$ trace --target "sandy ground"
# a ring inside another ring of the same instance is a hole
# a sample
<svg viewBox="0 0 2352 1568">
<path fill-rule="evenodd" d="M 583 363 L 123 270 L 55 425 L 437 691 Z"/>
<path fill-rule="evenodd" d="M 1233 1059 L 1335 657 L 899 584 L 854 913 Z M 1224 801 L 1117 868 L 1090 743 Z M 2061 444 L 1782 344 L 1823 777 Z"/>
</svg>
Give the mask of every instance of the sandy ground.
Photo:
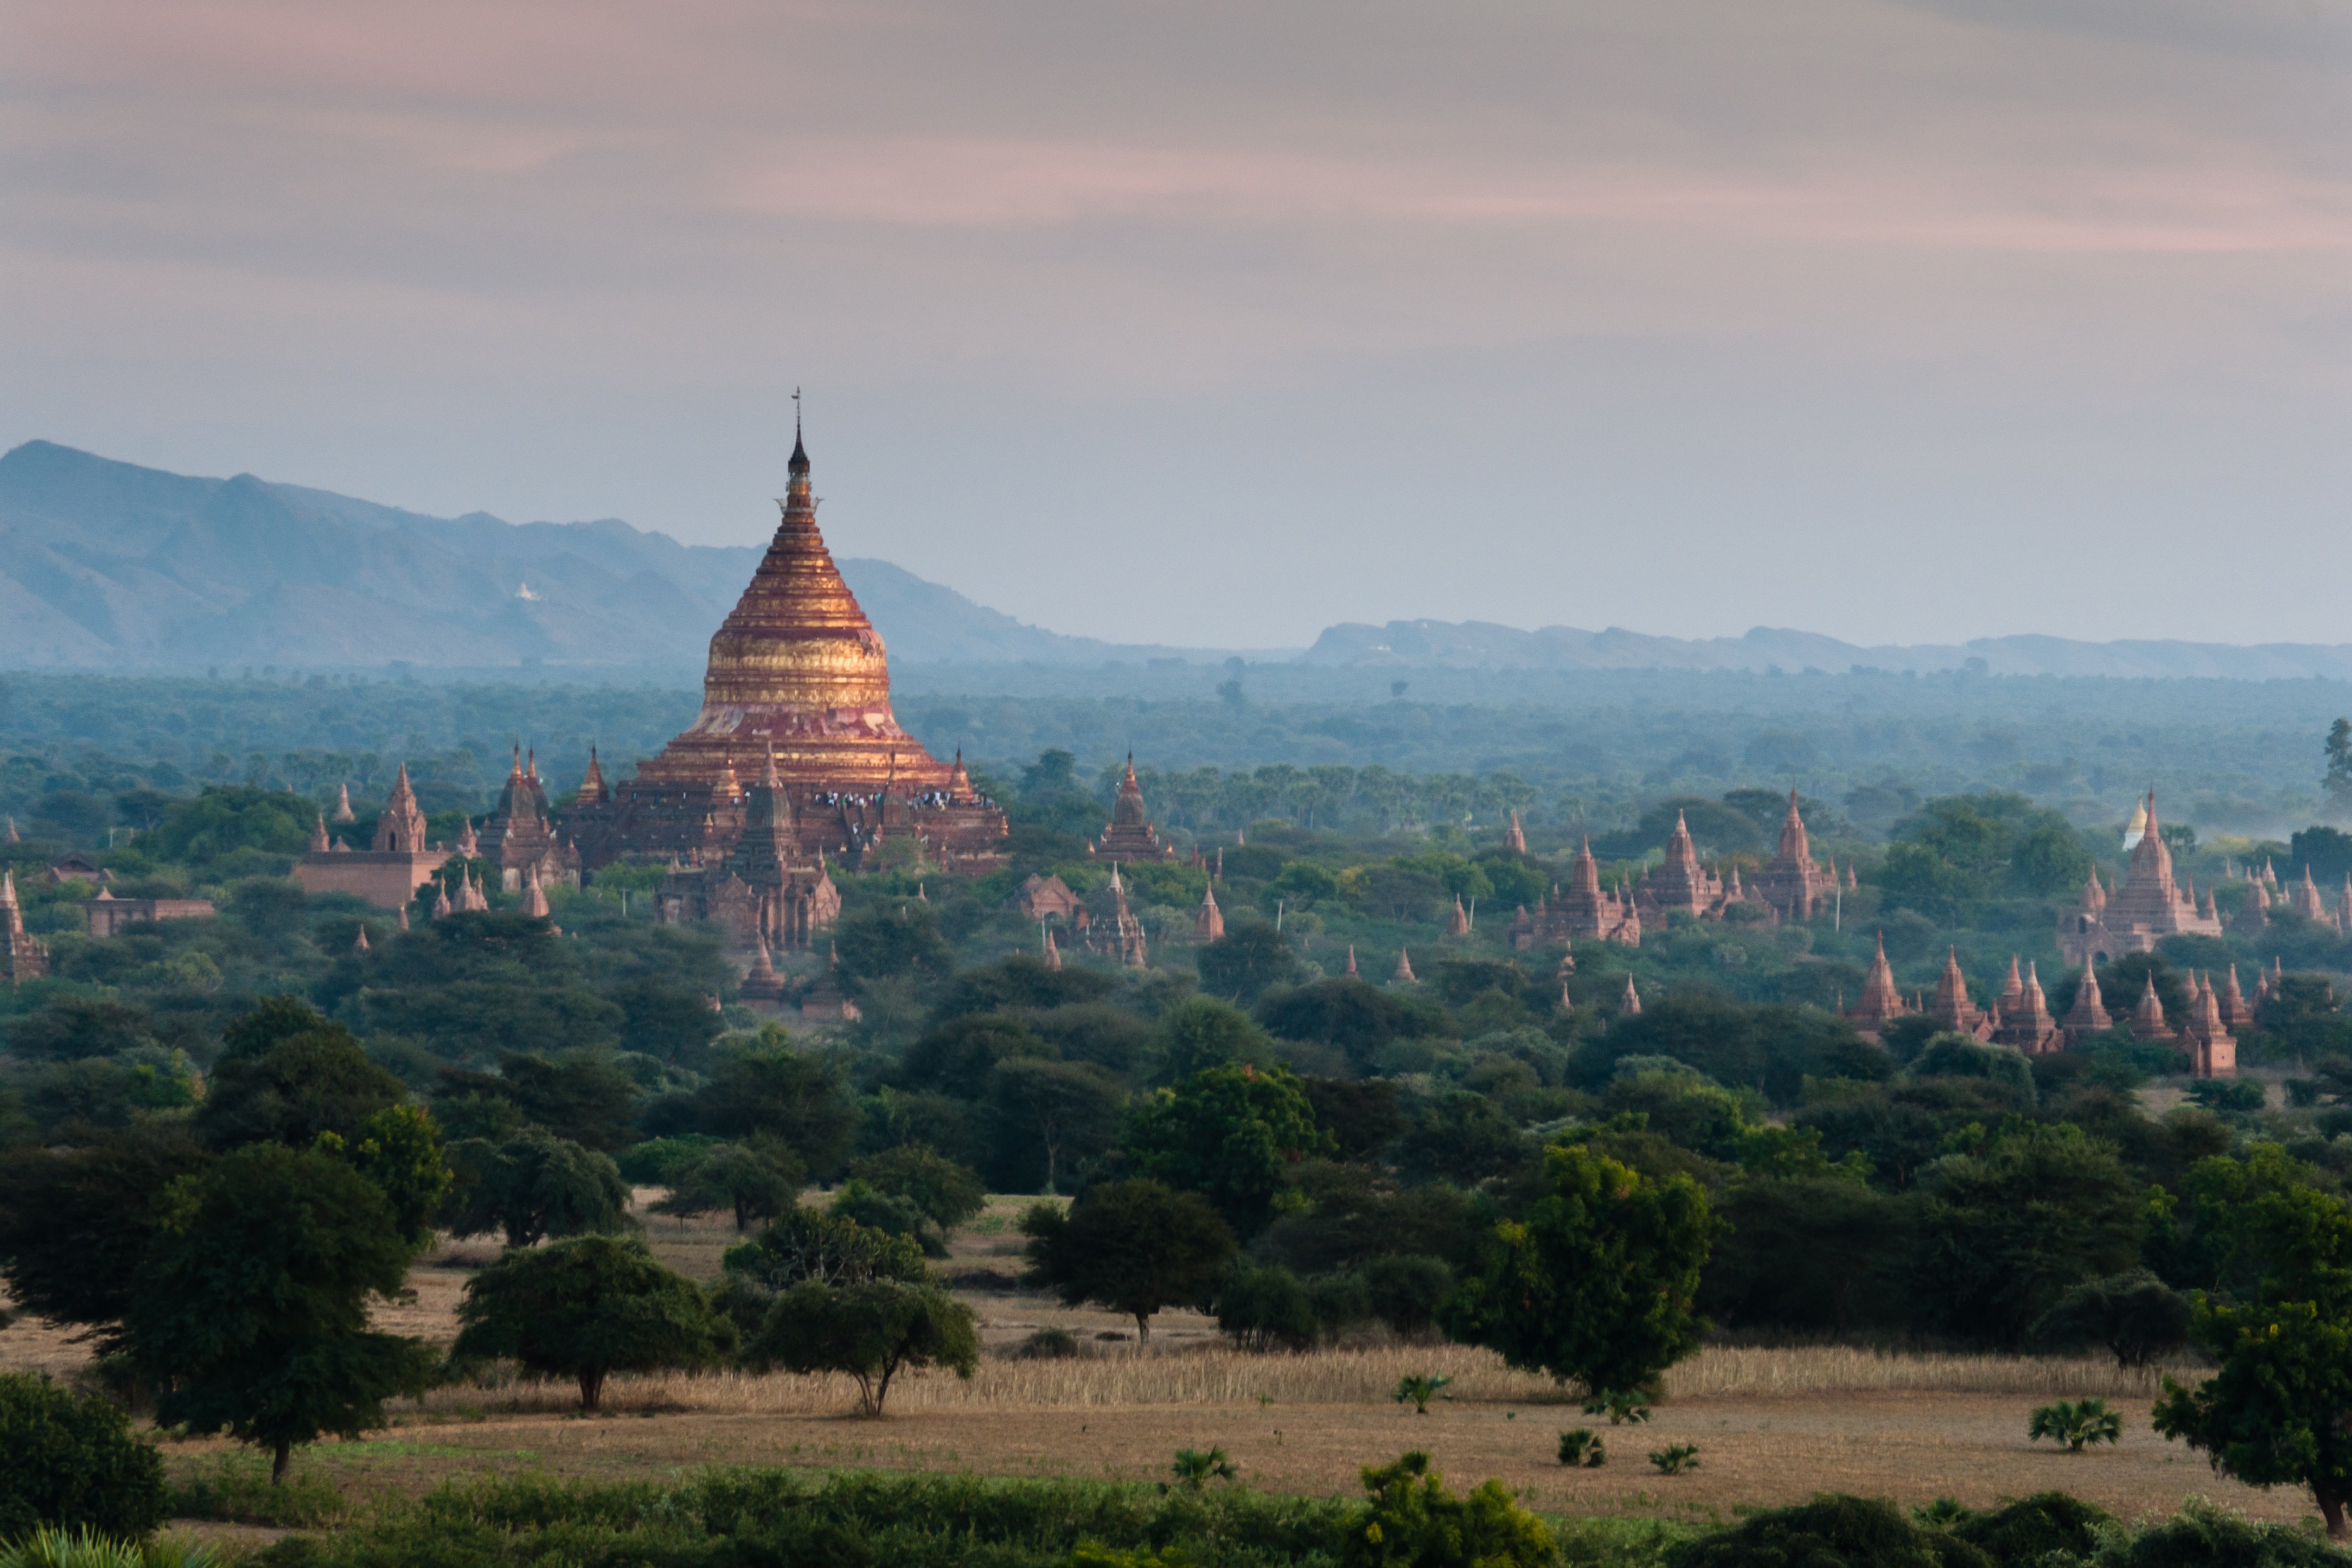
<svg viewBox="0 0 2352 1568">
<path fill-rule="evenodd" d="M 1547 1395 L 1440 1399 L 1425 1417 L 1381 1398 L 1328 1403 L 1231 1402 L 1040 1408 L 898 1401 L 882 1421 L 810 1410 L 804 1384 L 781 1380 L 704 1400 L 690 1383 L 657 1396 L 615 1386 L 612 1410 L 593 1418 L 562 1407 L 558 1391 L 513 1389 L 396 1410 L 392 1427 L 362 1442 L 320 1444 L 304 1459 L 353 1494 L 421 1491 L 447 1479 L 537 1469 L 588 1478 L 682 1476 L 704 1465 L 950 1469 L 1003 1475 L 1160 1480 L 1176 1448 L 1222 1446 L 1255 1486 L 1307 1495 L 1352 1494 L 1360 1468 L 1423 1447 L 1458 1486 L 1496 1477 L 1545 1511 L 1728 1520 L 1736 1509 L 1795 1501 L 1826 1489 L 1889 1497 L 1908 1506 L 1947 1496 L 1974 1508 L 2046 1489 L 2064 1489 L 2130 1519 L 2174 1511 L 2188 1496 L 2210 1495 L 2258 1517 L 2294 1521 L 2312 1512 L 2304 1493 L 2251 1490 L 2213 1473 L 2200 1457 L 2153 1434 L 2145 1400 L 2116 1401 L 2126 1422 L 2120 1447 L 2073 1457 L 2025 1440 L 2031 1394 L 1930 1392 L 1691 1397 L 1659 1405 L 1651 1423 L 1614 1428 Z M 1086 1337 L 1097 1354 L 1134 1355 L 1132 1322 L 1013 1289 L 964 1290 L 993 1354 L 1049 1322 Z M 466 1280 L 496 1249 L 482 1239 L 438 1247 L 413 1271 L 410 1295 L 379 1313 L 383 1328 L 446 1342 Z M 941 1268 L 962 1278 L 1018 1272 L 1014 1202 L 994 1205 Z M 647 1216 L 647 1241 L 673 1267 L 713 1279 L 732 1225 Z M 87 1353 L 47 1325 L 22 1321 L 0 1332 L 0 1366 L 70 1375 Z M 1180 1353 L 1213 1339 L 1213 1324 L 1196 1313 L 1171 1312 L 1154 1321 L 1152 1354 Z M 1568 1470 L 1556 1462 L 1559 1431 L 1595 1425 L 1610 1447 L 1604 1468 Z M 1646 1462 L 1647 1452 L 1681 1442 L 1698 1446 L 1697 1468 L 1667 1478 Z M 229 1444 L 166 1442 L 173 1467 L 210 1465 Z M 763 1408 L 762 1386 L 772 1387 L 779 1408 Z"/>
</svg>

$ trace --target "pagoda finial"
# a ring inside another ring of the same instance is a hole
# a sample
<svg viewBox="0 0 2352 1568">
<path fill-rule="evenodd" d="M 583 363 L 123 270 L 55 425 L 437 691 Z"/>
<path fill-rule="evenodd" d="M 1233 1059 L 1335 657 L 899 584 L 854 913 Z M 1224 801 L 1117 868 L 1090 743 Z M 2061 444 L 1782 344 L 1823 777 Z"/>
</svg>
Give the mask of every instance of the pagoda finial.
<svg viewBox="0 0 2352 1568">
<path fill-rule="evenodd" d="M 788 472 L 796 478 L 804 477 L 810 472 L 811 466 L 802 437 L 802 390 L 796 386 L 792 395 L 794 405 L 795 444 L 788 465 Z"/>
</svg>

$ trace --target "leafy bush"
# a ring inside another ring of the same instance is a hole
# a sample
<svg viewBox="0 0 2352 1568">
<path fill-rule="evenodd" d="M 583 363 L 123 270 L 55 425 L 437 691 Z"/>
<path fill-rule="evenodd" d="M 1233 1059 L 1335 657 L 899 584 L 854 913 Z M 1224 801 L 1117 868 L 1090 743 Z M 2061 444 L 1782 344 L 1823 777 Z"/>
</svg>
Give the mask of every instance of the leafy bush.
<svg viewBox="0 0 2352 1568">
<path fill-rule="evenodd" d="M 1340 1562 L 1351 1568 L 1409 1564 L 1416 1568 L 1545 1568 L 1557 1562 L 1557 1547 L 1549 1528 L 1534 1514 L 1518 1506 L 1506 1488 L 1491 1479 L 1458 1500 L 1444 1487 L 1442 1477 L 1430 1470 L 1428 1455 L 1413 1450 L 1390 1467 L 1366 1468 L 1361 1476 L 1370 1500 L 1362 1518 L 1350 1529 Z"/>
<path fill-rule="evenodd" d="M 2332 1548 L 2318 1537 L 2287 1526 L 2252 1522 L 2236 1511 L 2199 1498 L 2191 1498 L 2174 1519 L 2144 1531 L 2126 1548 L 2101 1553 L 2101 1568 L 2344 1568 L 2352 1563 L 2352 1555 Z"/>
<path fill-rule="evenodd" d="M 2114 1518 L 2100 1508 L 2063 1492 L 2048 1491 L 2027 1497 L 1993 1512 L 1966 1515 L 1953 1522 L 1952 1533 L 2003 1563 L 2039 1564 L 2053 1552 L 2088 1559 L 2101 1543 L 2103 1531 L 2115 1527 Z"/>
<path fill-rule="evenodd" d="M 1451 1383 L 1451 1377 L 1442 1375 L 1409 1374 L 1402 1378 L 1392 1394 L 1392 1400 L 1398 1404 L 1412 1403 L 1417 1415 L 1426 1415 L 1428 1404 L 1441 1390 Z"/>
<path fill-rule="evenodd" d="M 1558 1454 L 1560 1464 L 1572 1468 L 1601 1468 L 1606 1462 L 1605 1444 L 1601 1436 L 1589 1428 L 1577 1428 L 1560 1432 Z"/>
<path fill-rule="evenodd" d="M 1650 1453 L 1647 1457 L 1650 1463 L 1663 1474 L 1673 1476 L 1699 1466 L 1698 1450 L 1696 1445 L 1677 1444 Z"/>
<path fill-rule="evenodd" d="M 1588 1401 L 1582 1407 L 1583 1413 L 1590 1415 L 1606 1415 L 1612 1426 L 1647 1423 L 1652 1414 L 1648 1402 L 1653 1396 L 1646 1390 L 1605 1391 Z"/>
<path fill-rule="evenodd" d="M 1952 1535 L 1920 1528 L 1888 1501 L 1832 1494 L 1821 1496 L 1805 1504 L 1759 1512 L 1734 1528 L 1670 1547 L 1664 1559 L 1667 1568 L 1787 1568 L 1792 1564 L 1846 1564 L 1874 1568 L 1991 1568 L 1993 1560 L 1981 1551 Z"/>
<path fill-rule="evenodd" d="M 1002 1481 L 969 1476 L 866 1472 L 810 1481 L 784 1471 L 715 1471 L 682 1487 L 644 1482 L 597 1485 L 530 1477 L 445 1489 L 415 1502 L 395 1502 L 341 1531 L 280 1542 L 264 1558 L 271 1568 L 458 1568 L 558 1560 L 655 1568 L 710 1568 L 715 1562 L 826 1564 L 826 1568 L 1069 1568 L 1073 1542 L 1087 1542 L 1092 1562 L 1172 1568 L 1179 1563 L 1217 1562 L 1226 1568 L 1328 1568 L 1369 1514 L 1362 1504 L 1271 1496 L 1241 1486 L 1192 1489 L 1083 1481 Z M 1433 1565 L 1467 1563 L 1466 1557 L 1423 1557 Z M 1497 1557 L 1498 1568 L 1546 1559 Z"/>
<path fill-rule="evenodd" d="M 1171 1468 L 1180 1485 L 1194 1492 L 1202 1491 L 1211 1479 L 1232 1481 L 1239 1477 L 1239 1468 L 1231 1463 L 1223 1448 L 1213 1447 L 1204 1451 L 1187 1448 L 1177 1451 Z"/>
<path fill-rule="evenodd" d="M 85 1527 L 74 1533 L 45 1527 L 12 1545 L 0 1545 L 0 1568 L 213 1568 L 219 1559 L 207 1548 L 176 1542 L 115 1539 Z"/>
<path fill-rule="evenodd" d="M 346 1504 L 330 1479 L 310 1468 L 289 1474 L 281 1484 L 272 1485 L 268 1468 L 252 1454 L 222 1455 L 209 1472 L 191 1475 L 169 1488 L 169 1504 L 172 1516 L 220 1521 L 277 1528 L 310 1528 L 330 1523 L 342 1517 Z"/>
<path fill-rule="evenodd" d="M 144 1537 L 168 1518 L 162 1463 L 153 1447 L 131 1436 L 125 1413 L 101 1397 L 76 1395 L 41 1377 L 0 1374 L 0 1542 L 47 1526 L 99 1531 L 110 1535 Z"/>
<path fill-rule="evenodd" d="M 2120 1443 L 2121 1415 L 2108 1410 L 2101 1398 L 2090 1397 L 2078 1402 L 2061 1400 L 2032 1410 L 2029 1426 L 2029 1440 L 2046 1437 L 2064 1444 L 2070 1453 L 2083 1453 L 2086 1447 L 2101 1442 Z"/>
<path fill-rule="evenodd" d="M 1034 1331 L 1007 1353 L 1011 1360 L 1053 1360 L 1075 1358 L 1081 1352 L 1077 1338 L 1066 1330 L 1050 1325 Z"/>
</svg>

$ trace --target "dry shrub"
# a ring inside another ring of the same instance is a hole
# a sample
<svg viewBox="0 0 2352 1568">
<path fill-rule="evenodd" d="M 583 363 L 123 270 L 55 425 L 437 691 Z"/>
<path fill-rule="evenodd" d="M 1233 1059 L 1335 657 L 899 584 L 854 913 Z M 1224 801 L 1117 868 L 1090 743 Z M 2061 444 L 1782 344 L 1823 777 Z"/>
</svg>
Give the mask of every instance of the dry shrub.
<svg viewBox="0 0 2352 1568">
<path fill-rule="evenodd" d="M 1385 1405 L 1402 1376 L 1413 1373 L 1447 1376 L 1449 1394 L 1458 1402 L 1529 1405 L 1580 1404 L 1581 1391 L 1506 1368 L 1492 1352 L 1458 1345 L 1334 1348 L 1304 1354 L 1253 1354 L 1218 1344 L 1163 1351 L 1130 1350 L 1040 1359 L 989 1358 L 968 1383 L 937 1371 L 906 1374 L 893 1385 L 892 1411 L 1246 1405 L 1268 1399 L 1286 1405 Z M 1907 1392 L 2150 1397 L 2158 1389 L 2163 1369 L 2122 1370 L 2109 1358 L 2038 1358 L 1949 1354 L 1884 1354 L 1850 1347 L 1709 1348 L 1668 1372 L 1664 1394 L 1666 1400 L 1731 1396 L 1779 1396 Z M 838 1414 L 855 1404 L 856 1390 L 845 1377 L 725 1373 L 614 1376 L 604 1403 L 621 1411 L 659 1408 L 815 1415 Z M 576 1392 L 567 1384 L 523 1385 L 485 1400 L 480 1390 L 436 1389 L 421 1402 L 427 1412 L 564 1410 L 576 1406 Z"/>
</svg>

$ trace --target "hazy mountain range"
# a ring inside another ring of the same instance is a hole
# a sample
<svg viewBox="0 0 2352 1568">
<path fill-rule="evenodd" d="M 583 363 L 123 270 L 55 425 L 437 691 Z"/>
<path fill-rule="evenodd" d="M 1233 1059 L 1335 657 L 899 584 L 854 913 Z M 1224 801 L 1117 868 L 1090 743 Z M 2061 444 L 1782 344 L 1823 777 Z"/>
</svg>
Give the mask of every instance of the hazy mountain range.
<svg viewBox="0 0 2352 1568">
<path fill-rule="evenodd" d="M 291 668 L 571 667 L 698 672 L 711 632 L 733 605 L 761 553 L 755 547 L 690 546 L 619 521 L 509 523 L 483 512 L 444 520 L 244 474 L 226 479 L 184 477 L 33 440 L 0 457 L 0 666 L 142 669 L 272 665 Z M 2283 644 L 2245 647 L 2160 640 L 2097 644 L 2040 637 L 1990 637 L 1961 645 L 1865 647 L 1808 633 L 1759 627 L 1739 637 L 1689 640 L 1556 626 L 1527 631 L 1486 623 L 1398 622 L 1329 626 L 1309 649 L 1245 652 L 1254 660 L 1295 658 L 1309 666 L 1524 669 L 1936 670 L 1981 664 L 1990 674 L 2238 679 L 2352 678 L 2352 647 Z M 898 660 L 919 664 L 1097 666 L 1156 658 L 1217 661 L 1230 650 L 1112 644 L 1033 627 L 886 562 L 846 558 L 838 564 Z"/>
<path fill-rule="evenodd" d="M 421 667 L 639 667 L 691 673 L 703 665 L 710 634 L 732 607 L 760 559 L 760 548 L 693 546 L 617 521 L 512 524 L 483 512 L 444 520 L 245 474 L 226 479 L 183 477 L 35 440 L 0 456 L 0 666 L 163 668 L 216 665 L 352 669 L 404 661 Z M 1222 652 L 1114 645 L 1031 627 L 885 562 L 843 558 L 838 564 L 896 658 L 915 662 L 1095 664 L 1154 657 L 1223 658 Z"/>
</svg>

